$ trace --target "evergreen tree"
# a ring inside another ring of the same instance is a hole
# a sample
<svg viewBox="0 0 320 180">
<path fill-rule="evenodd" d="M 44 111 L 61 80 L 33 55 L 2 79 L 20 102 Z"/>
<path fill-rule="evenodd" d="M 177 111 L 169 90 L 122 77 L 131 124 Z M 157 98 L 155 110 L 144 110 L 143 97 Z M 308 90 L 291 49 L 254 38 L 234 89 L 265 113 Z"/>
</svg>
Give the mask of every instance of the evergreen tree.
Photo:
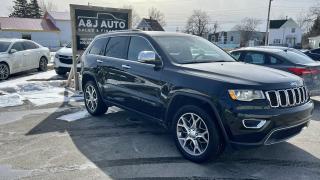
<svg viewBox="0 0 320 180">
<path fill-rule="evenodd" d="M 309 37 L 316 36 L 320 35 L 320 16 L 318 16 L 315 20 L 311 28 L 310 27 L 310 31 L 308 33 Z"/>
<path fill-rule="evenodd" d="M 29 17 L 32 18 L 41 18 L 42 12 L 40 8 L 37 0 L 31 0 L 29 4 L 28 5 Z"/>
<path fill-rule="evenodd" d="M 8 16 L 11 17 L 16 17 L 25 18 L 29 17 L 28 6 L 27 0 L 16 0 L 14 1 L 13 12 Z"/>
</svg>

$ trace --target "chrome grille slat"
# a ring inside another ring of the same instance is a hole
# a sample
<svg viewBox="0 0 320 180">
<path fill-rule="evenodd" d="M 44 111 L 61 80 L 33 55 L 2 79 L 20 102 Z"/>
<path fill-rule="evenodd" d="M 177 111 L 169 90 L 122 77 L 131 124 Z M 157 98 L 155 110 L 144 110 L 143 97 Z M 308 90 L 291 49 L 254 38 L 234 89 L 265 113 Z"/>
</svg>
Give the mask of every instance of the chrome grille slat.
<svg viewBox="0 0 320 180">
<path fill-rule="evenodd" d="M 269 102 L 270 106 L 274 108 L 279 107 L 287 107 L 296 106 L 307 102 L 309 99 L 308 93 L 306 88 L 304 87 L 300 87 L 296 88 L 281 90 L 276 90 L 268 91 L 266 92 L 266 96 Z"/>
</svg>

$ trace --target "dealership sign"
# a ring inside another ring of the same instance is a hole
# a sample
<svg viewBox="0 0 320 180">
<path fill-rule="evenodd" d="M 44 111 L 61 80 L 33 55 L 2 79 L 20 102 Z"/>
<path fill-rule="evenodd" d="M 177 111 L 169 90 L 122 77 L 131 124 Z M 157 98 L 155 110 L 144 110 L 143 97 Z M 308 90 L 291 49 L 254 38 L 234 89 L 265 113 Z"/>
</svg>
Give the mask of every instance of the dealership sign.
<svg viewBox="0 0 320 180">
<path fill-rule="evenodd" d="M 73 27 L 74 37 L 76 41 L 76 46 L 78 51 L 82 51 L 86 49 L 86 48 L 90 43 L 96 35 L 112 31 L 129 29 L 131 26 L 131 10 L 125 9 L 120 9 L 100 7 L 90 6 L 70 5 L 71 11 L 71 15 Z"/>
</svg>

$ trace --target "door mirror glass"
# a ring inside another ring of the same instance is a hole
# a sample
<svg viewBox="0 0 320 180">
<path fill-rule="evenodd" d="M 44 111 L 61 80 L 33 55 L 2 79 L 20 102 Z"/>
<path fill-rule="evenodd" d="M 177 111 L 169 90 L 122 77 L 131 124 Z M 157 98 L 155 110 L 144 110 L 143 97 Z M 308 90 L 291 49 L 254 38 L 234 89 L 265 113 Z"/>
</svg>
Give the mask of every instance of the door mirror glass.
<svg viewBox="0 0 320 180">
<path fill-rule="evenodd" d="M 18 52 L 16 49 L 10 49 L 9 53 L 12 54 Z"/>
<path fill-rule="evenodd" d="M 162 63 L 158 55 L 153 51 L 141 51 L 138 56 L 138 61 L 144 63 L 157 65 L 155 66 L 161 66 L 162 64 Z"/>
</svg>

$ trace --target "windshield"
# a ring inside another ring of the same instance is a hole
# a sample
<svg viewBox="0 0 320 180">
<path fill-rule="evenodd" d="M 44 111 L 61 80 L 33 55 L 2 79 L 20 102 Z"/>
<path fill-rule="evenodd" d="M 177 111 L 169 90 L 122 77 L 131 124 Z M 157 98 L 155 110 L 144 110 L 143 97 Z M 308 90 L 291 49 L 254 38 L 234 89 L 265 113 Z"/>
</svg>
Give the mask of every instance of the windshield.
<svg viewBox="0 0 320 180">
<path fill-rule="evenodd" d="M 66 48 L 71 48 L 71 43 L 68 43 L 66 46 Z"/>
<path fill-rule="evenodd" d="M 6 52 L 8 49 L 11 43 L 9 42 L 0 41 L 0 52 Z"/>
<path fill-rule="evenodd" d="M 315 61 L 308 57 L 308 56 L 296 53 L 297 52 L 289 51 L 284 51 L 280 53 L 281 56 L 296 64 L 306 64 L 315 63 Z"/>
<path fill-rule="evenodd" d="M 228 54 L 213 44 L 206 40 L 200 37 L 192 36 L 156 36 L 154 38 L 164 50 L 172 58 L 175 63 L 182 64 L 200 63 L 221 62 L 234 62 L 235 60 Z"/>
</svg>

